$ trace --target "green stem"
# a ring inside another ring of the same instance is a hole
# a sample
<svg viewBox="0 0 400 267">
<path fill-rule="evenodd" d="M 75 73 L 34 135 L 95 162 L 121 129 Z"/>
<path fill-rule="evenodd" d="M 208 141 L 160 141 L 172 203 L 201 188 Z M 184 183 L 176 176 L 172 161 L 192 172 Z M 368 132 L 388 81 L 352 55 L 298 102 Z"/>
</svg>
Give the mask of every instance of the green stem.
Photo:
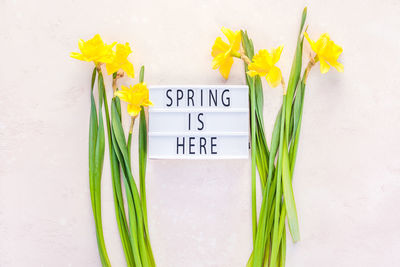
<svg viewBox="0 0 400 267">
<path fill-rule="evenodd" d="M 131 147 L 132 139 L 132 135 L 135 119 L 135 117 L 131 117 L 131 120 L 129 130 L 127 142 L 127 145 L 129 154 L 129 158 L 131 161 Z"/>
<path fill-rule="evenodd" d="M 252 217 L 253 237 L 253 247 L 255 246 L 257 230 L 257 219 L 256 196 L 256 138 L 255 115 L 255 83 L 253 78 L 252 83 L 252 85 L 250 89 L 250 94 L 251 102 L 250 100 L 251 116 L 251 165 L 252 187 Z"/>
</svg>

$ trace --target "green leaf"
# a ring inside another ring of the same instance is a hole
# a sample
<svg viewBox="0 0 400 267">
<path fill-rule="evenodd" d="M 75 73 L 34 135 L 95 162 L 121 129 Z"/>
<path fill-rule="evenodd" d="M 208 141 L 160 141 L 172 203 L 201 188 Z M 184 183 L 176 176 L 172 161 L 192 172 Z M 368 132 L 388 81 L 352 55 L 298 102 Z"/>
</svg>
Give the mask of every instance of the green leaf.
<svg viewBox="0 0 400 267">
<path fill-rule="evenodd" d="M 304 98 L 305 90 L 304 75 L 301 83 L 300 94 L 298 102 L 300 103 L 298 108 L 298 113 L 297 124 L 295 128 L 294 129 L 294 139 L 292 142 L 290 153 L 290 160 L 291 164 L 290 168 L 292 176 L 293 176 L 297 153 L 299 141 L 300 132 L 302 119 L 303 110 Z"/>
<path fill-rule="evenodd" d="M 96 107 L 95 101 L 93 93 L 93 89 L 96 76 L 96 69 L 95 67 L 92 75 L 91 90 L 90 96 L 91 98 L 90 120 L 89 125 L 89 179 L 91 199 L 93 213 L 94 217 L 96 213 L 95 209 L 94 184 L 95 176 L 94 178 L 95 162 L 95 152 L 97 136 L 98 127 L 98 123 Z"/>
<path fill-rule="evenodd" d="M 273 168 L 275 160 L 279 145 L 281 124 L 282 112 L 282 108 L 281 108 L 278 113 L 275 121 L 271 139 L 271 147 L 269 161 L 269 165 Z M 273 170 L 270 170 L 269 177 L 268 175 L 268 180 L 270 180 L 272 178 Z"/>
<path fill-rule="evenodd" d="M 283 166 L 282 175 L 283 193 L 285 205 L 286 205 L 286 209 L 288 220 L 289 229 L 291 233 L 293 241 L 296 242 L 300 240 L 300 235 L 296 207 L 294 198 L 290 168 L 289 162 L 288 149 L 286 139 L 283 139 L 283 158 L 282 162 Z"/>
<path fill-rule="evenodd" d="M 277 171 L 275 201 L 274 224 L 272 237 L 271 258 L 271 267 L 276 265 L 279 249 L 280 240 L 279 237 L 279 226 L 278 224 L 280 216 L 280 208 L 282 193 L 282 176 L 284 148 L 284 141 L 285 117 L 286 95 L 283 95 L 282 108 L 280 129 L 279 148 L 278 161 L 276 171 Z"/>
<path fill-rule="evenodd" d="M 155 266 L 155 262 L 150 242 L 147 214 L 147 209 L 146 186 L 146 180 L 147 154 L 147 125 L 145 111 L 143 107 L 142 107 L 140 112 L 139 133 L 138 141 L 139 145 L 139 168 L 140 190 L 140 195 L 142 206 L 143 211 L 144 223 L 146 235 L 146 246 L 149 254 L 149 258 L 151 263 L 151 266 Z M 146 67 L 142 66 L 140 71 L 139 82 L 144 82 L 144 73 Z"/>
<path fill-rule="evenodd" d="M 142 209 L 138 190 L 132 174 L 131 165 L 127 145 L 125 142 L 125 138 L 122 126 L 121 121 L 117 120 L 118 113 L 116 109 L 116 105 L 112 105 L 111 107 L 112 127 L 116 142 L 115 142 L 119 149 L 121 158 L 120 157 L 120 161 L 124 175 L 126 178 L 126 182 L 130 190 L 129 194 L 130 193 L 132 197 L 130 201 L 128 198 L 128 202 L 133 203 L 132 212 L 129 213 L 132 219 L 133 217 L 133 207 L 135 216 L 137 228 L 137 236 L 138 238 L 140 255 L 143 266 L 149 266 L 151 260 L 149 256 L 149 252 L 147 248 L 146 239 L 146 234 L 145 229 Z M 133 219 L 132 220 L 131 224 L 133 224 Z"/>
<path fill-rule="evenodd" d="M 281 255 L 280 262 L 280 267 L 285 267 L 286 257 L 286 235 L 285 226 L 283 229 L 283 234 L 281 243 L 280 252 L 280 257 Z"/>
<path fill-rule="evenodd" d="M 121 117 L 119 116 L 118 105 L 117 97 L 115 97 L 111 104 L 111 134 L 113 147 L 118 160 L 121 165 L 126 192 L 127 201 L 128 205 L 129 223 L 130 227 L 129 239 L 131 244 L 133 259 L 135 266 L 142 266 L 140 253 L 139 248 L 138 228 L 137 224 L 138 220 L 135 209 L 133 193 L 133 186 L 135 186 L 130 179 L 128 174 L 130 170 L 128 170 L 130 164 L 126 162 L 121 151 L 115 135 L 115 130 L 114 125 L 118 125 L 119 133 L 121 133 Z M 120 138 L 124 138 L 124 136 L 120 137 Z"/>
<path fill-rule="evenodd" d="M 251 162 L 252 190 L 252 214 L 253 236 L 253 243 L 254 245 L 256 240 L 257 226 L 257 219 L 256 196 L 256 135 L 255 130 L 256 132 L 255 123 L 255 93 L 254 82 L 253 85 L 250 89 L 251 101 L 250 100 L 251 130 Z"/>
<path fill-rule="evenodd" d="M 96 225 L 97 235 L 99 247 L 100 256 L 103 264 L 103 266 L 111 266 L 106 249 L 105 244 L 103 233 L 102 225 L 101 208 L 101 181 L 103 165 L 104 161 L 105 139 L 104 127 L 103 120 L 102 111 L 103 95 L 105 90 L 104 85 L 103 77 L 101 72 L 98 73 L 99 100 L 98 127 L 96 143 L 94 159 L 94 188 L 95 194 Z"/>
<path fill-rule="evenodd" d="M 117 223 L 122 244 L 125 256 L 128 266 L 134 266 L 134 257 L 131 243 L 130 234 L 126 217 L 124 201 L 123 197 L 121 181 L 120 172 L 120 168 L 115 148 L 113 145 L 110 118 L 106 93 L 104 91 L 104 105 L 105 109 L 109 148 L 110 162 L 113 189 L 114 203 L 115 210 Z M 115 102 L 116 100 L 114 97 L 111 102 Z"/>
<path fill-rule="evenodd" d="M 303 10 L 302 15 L 300 26 L 299 35 L 300 36 L 302 32 L 306 19 L 307 15 L 307 8 L 306 6 Z"/>
<path fill-rule="evenodd" d="M 254 247 L 253 252 L 249 260 L 250 266 L 259 266 L 261 267 L 264 261 L 269 258 L 269 252 L 265 248 L 267 244 L 269 248 L 269 241 L 267 241 L 271 227 L 268 228 L 268 223 L 272 222 L 268 219 L 270 210 L 268 205 L 270 186 L 274 164 L 273 159 L 271 165 L 270 156 L 264 130 L 263 108 L 264 104 L 263 88 L 260 77 L 251 77 L 246 74 L 246 79 L 250 92 L 250 97 L 251 125 L 252 140 L 256 139 L 252 144 L 252 198 L 253 232 Z M 258 224 L 257 223 L 256 196 L 254 162 L 254 158 L 256 163 L 257 169 L 259 173 L 263 196 Z M 246 54 L 249 58 L 251 60 L 254 55 L 254 49 L 252 41 L 248 37 L 247 32 L 242 31 L 242 43 Z M 247 72 L 248 68 L 247 64 L 244 64 L 245 68 L 245 72 Z M 254 239 L 254 230 L 256 230 L 256 234 Z M 256 154 L 254 157 L 254 151 L 254 149 Z"/>
<path fill-rule="evenodd" d="M 118 114 L 120 119 L 121 119 L 121 105 L 119 97 L 114 97 L 113 100 L 115 103 L 117 111 Z"/>
<path fill-rule="evenodd" d="M 303 91 L 301 87 L 301 82 L 299 82 L 297 86 L 301 88 L 296 90 L 296 94 L 293 106 L 293 123 L 292 136 L 295 136 L 300 118 L 301 109 L 302 107 Z"/>
<path fill-rule="evenodd" d="M 253 240 L 253 246 L 255 246 L 257 230 L 257 222 L 256 187 L 256 150 L 257 152 L 256 143 L 256 112 L 255 108 L 257 104 L 256 101 L 256 90 L 255 79 L 250 77 L 246 73 L 246 78 L 249 88 L 250 113 L 250 117 L 251 145 L 251 172 L 252 194 L 252 218 Z M 248 37 L 246 32 L 241 31 L 242 38 L 242 42 L 245 52 L 248 57 L 252 56 L 253 52 L 251 40 Z M 245 71 L 248 69 L 245 63 Z"/>
<path fill-rule="evenodd" d="M 274 210 L 275 206 L 272 203 L 272 198 L 274 195 L 276 187 L 276 178 L 271 188 L 271 184 L 273 169 L 269 170 L 267 183 L 266 190 L 264 190 L 263 195 L 260 214 L 259 219 L 258 228 L 255 247 L 253 251 L 254 255 L 254 266 L 262 266 L 263 262 L 266 262 L 266 258 L 268 260 L 269 251 L 265 247 L 269 244 L 268 237 L 270 233 L 272 225 L 273 214 L 275 214 L 270 210 Z M 272 136 L 270 157 L 269 158 L 271 168 L 273 168 L 275 156 L 277 152 L 280 136 L 281 118 L 281 109 L 278 114 L 276 119 Z"/>
<path fill-rule="evenodd" d="M 144 72 L 145 68 L 146 67 L 142 66 L 141 67 L 139 78 L 139 83 L 143 83 L 144 81 Z"/>
<path fill-rule="evenodd" d="M 287 90 L 287 99 L 286 112 L 285 110 L 286 116 L 286 124 L 289 125 L 290 121 L 291 110 L 292 106 L 293 98 L 297 84 L 299 80 L 302 66 L 302 55 L 303 39 L 299 39 L 297 46 L 296 53 L 293 62 L 288 85 Z M 289 131 L 287 131 L 288 135 Z"/>
<path fill-rule="evenodd" d="M 142 205 L 146 226 L 147 228 L 147 217 L 146 198 L 145 181 L 147 161 L 147 129 L 145 112 L 143 108 L 143 106 L 140 113 L 139 137 L 139 166 L 140 188 L 140 194 L 142 202 Z"/>
<path fill-rule="evenodd" d="M 303 38 L 302 33 L 307 13 L 306 7 L 303 11 L 300 26 L 295 54 L 292 65 L 291 69 L 288 83 L 287 88 L 287 97 L 286 112 L 285 110 L 286 116 L 286 124 L 289 125 L 293 98 L 299 80 L 302 67 L 302 58 L 303 42 Z M 289 130 L 285 133 L 289 134 Z M 285 137 L 288 139 L 288 136 Z"/>
<path fill-rule="evenodd" d="M 243 47 L 245 51 L 245 53 L 251 61 L 254 55 L 254 48 L 252 40 L 248 37 L 247 31 L 245 31 L 241 30 L 242 42 Z"/>
<path fill-rule="evenodd" d="M 269 152 L 264 130 L 263 105 L 264 105 L 263 90 L 261 81 L 260 77 L 255 77 L 255 85 L 256 103 L 255 107 L 256 119 L 256 143 L 257 145 L 256 150 L 257 156 L 259 159 L 257 162 L 257 166 L 259 173 L 262 185 L 262 191 L 264 191 L 269 170 L 269 165 L 268 161 L 269 157 Z"/>
<path fill-rule="evenodd" d="M 289 228 L 293 241 L 297 242 L 300 238 L 298 221 L 292 185 L 292 167 L 289 160 L 288 147 L 290 139 L 289 138 L 290 134 L 296 129 L 294 124 L 298 125 L 298 109 L 298 102 L 296 105 L 296 100 L 293 100 L 294 95 L 301 97 L 301 91 L 299 96 L 297 91 L 302 64 L 302 58 L 303 38 L 302 34 L 307 12 L 306 7 L 303 11 L 297 43 L 296 51 L 291 70 L 288 84 L 286 100 L 284 104 L 285 108 L 283 108 L 286 127 L 285 135 L 285 139 L 279 142 L 283 145 L 282 170 L 282 183 L 284 200 L 286 207 Z M 291 121 L 294 129 L 290 131 Z M 296 109 L 292 112 L 292 106 Z M 272 253 L 272 257 L 275 257 L 274 253 Z M 280 235 L 277 232 L 276 235 Z"/>
<path fill-rule="evenodd" d="M 129 159 L 130 159 L 128 150 L 127 145 L 125 141 L 125 137 L 121 121 L 117 118 L 119 118 L 119 114 L 117 110 L 116 104 L 112 104 L 111 107 L 111 118 L 112 130 L 113 130 L 116 141 L 122 156 L 122 160 L 123 160 L 121 164 L 124 163 L 127 169 L 127 171 L 131 171 L 131 165 Z M 119 97 L 114 97 L 117 98 Z"/>
<path fill-rule="evenodd" d="M 253 265 L 253 252 L 255 251 L 253 251 L 250 256 L 246 265 L 246 267 L 252 267 Z"/>
</svg>

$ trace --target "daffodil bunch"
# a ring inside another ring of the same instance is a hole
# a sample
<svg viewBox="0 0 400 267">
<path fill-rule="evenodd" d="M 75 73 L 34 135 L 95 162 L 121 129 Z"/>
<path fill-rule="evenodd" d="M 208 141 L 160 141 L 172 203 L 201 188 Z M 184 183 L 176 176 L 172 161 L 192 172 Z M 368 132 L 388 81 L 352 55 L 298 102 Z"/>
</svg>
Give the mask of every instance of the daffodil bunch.
<svg viewBox="0 0 400 267">
<path fill-rule="evenodd" d="M 277 65 L 283 50 L 282 46 L 269 50 L 262 49 L 255 56 L 253 43 L 246 31 L 234 32 L 225 28 L 221 29 L 230 43 L 224 42 L 221 38 L 217 38 L 212 49 L 212 55 L 214 59 L 212 65 L 214 69 L 219 68 L 223 77 L 227 80 L 234 57 L 244 60 L 246 80 L 249 87 L 250 116 L 251 126 L 252 198 L 253 250 L 249 258 L 247 266 L 261 267 L 266 266 L 285 266 L 286 240 L 285 220 L 287 220 L 290 233 L 294 242 L 300 241 L 300 234 L 297 214 L 293 191 L 292 182 L 299 140 L 303 111 L 303 107 L 306 83 L 310 71 L 314 65 L 320 62 L 320 73 L 326 73 L 332 65 L 341 73 L 344 66 L 337 61 L 343 49 L 334 43 L 327 34 L 323 34 L 317 41 L 313 41 L 303 29 L 306 17 L 306 9 L 304 9 L 302 16 L 295 53 L 287 86 Z M 282 86 L 283 98 L 282 105 L 276 117 L 271 139 L 271 143 L 269 148 L 266 140 L 263 119 L 263 90 L 261 77 L 265 77 L 267 82 L 270 87 Z M 315 53 L 309 61 L 301 77 L 304 35 Z M 257 218 L 256 199 L 256 168 L 259 175 L 261 184 L 262 200 L 259 216 Z M 237 42 L 241 39 L 242 47 Z"/>
<path fill-rule="evenodd" d="M 71 57 L 81 60 L 95 63 L 91 81 L 91 105 L 89 129 L 89 180 L 92 208 L 95 221 L 97 242 L 101 262 L 103 266 L 111 266 L 105 245 L 102 225 L 101 204 L 101 181 L 104 158 L 105 142 L 103 107 L 106 118 L 109 152 L 115 211 L 120 236 L 126 260 L 127 266 L 136 266 L 153 267 L 155 263 L 150 241 L 147 218 L 145 180 L 147 157 L 147 130 L 146 117 L 144 108 L 152 104 L 149 98 L 149 92 L 144 80 L 144 67 L 141 68 L 139 83 L 133 86 L 121 86 L 122 90 L 118 90 L 117 80 L 125 75 L 134 78 L 134 70 L 133 65 L 127 58 L 132 52 L 129 43 L 121 44 L 112 43 L 111 45 L 104 43 L 98 34 L 91 39 L 87 41 L 79 40 L 80 53 L 71 52 Z M 135 119 L 140 116 L 138 144 L 139 148 L 139 171 L 140 191 L 137 186 L 132 173 L 131 158 L 131 147 L 133 126 Z M 113 97 L 111 101 L 111 111 L 109 110 L 102 70 L 104 64 L 108 74 L 112 76 Z M 121 106 L 120 99 L 128 103 L 126 108 L 131 119 L 131 123 L 127 140 L 125 136 L 121 119 Z M 97 108 L 94 94 L 94 87 L 97 75 L 98 97 Z M 124 210 L 127 202 L 128 214 Z M 125 187 L 125 194 L 122 193 Z"/>
</svg>

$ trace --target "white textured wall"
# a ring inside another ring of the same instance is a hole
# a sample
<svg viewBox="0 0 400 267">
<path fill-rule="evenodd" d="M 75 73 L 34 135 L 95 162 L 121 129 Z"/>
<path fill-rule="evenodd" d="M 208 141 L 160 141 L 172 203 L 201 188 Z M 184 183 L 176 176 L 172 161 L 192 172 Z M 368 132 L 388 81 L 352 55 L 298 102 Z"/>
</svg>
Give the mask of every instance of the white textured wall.
<svg viewBox="0 0 400 267">
<path fill-rule="evenodd" d="M 69 51 L 76 51 L 78 38 L 88 39 L 98 32 L 108 41 L 131 42 L 134 52 L 133 59 L 137 71 L 142 63 L 146 65 L 146 81 L 150 84 L 224 84 L 218 72 L 211 69 L 210 49 L 222 26 L 247 29 L 258 49 L 285 44 L 280 64 L 287 78 L 292 59 L 301 11 L 306 3 L 309 8 L 309 34 L 314 37 L 327 31 L 345 49 L 341 59 L 345 67 L 343 75 L 333 70 L 324 76 L 314 69 L 310 77 L 305 100 L 303 126 L 294 182 L 295 196 L 299 215 L 302 241 L 295 245 L 288 241 L 287 266 L 398 266 L 400 243 L 400 142 L 398 137 L 400 129 L 400 36 L 400 4 L 397 0 L 366 1 L 260 1 L 101 1 L 51 0 L 41 1 L 1 0 L 0 5 L 0 85 L 0 266 L 99 266 L 88 184 L 87 144 L 89 113 L 89 84 L 91 65 L 69 58 Z M 149 161 L 147 187 L 151 238 L 159 267 L 244 266 L 251 250 L 250 162 L 241 160 L 207 161 L 160 161 Z M 103 204 L 104 228 L 107 246 L 113 266 L 123 266 L 124 261 L 115 220 L 108 160 L 106 152 L 103 186 Z M 270 134 L 273 121 L 281 102 L 280 90 L 265 88 L 265 110 L 266 130 Z M 237 60 L 231 72 L 230 84 L 244 84 L 244 78 L 241 64 Z"/>
</svg>

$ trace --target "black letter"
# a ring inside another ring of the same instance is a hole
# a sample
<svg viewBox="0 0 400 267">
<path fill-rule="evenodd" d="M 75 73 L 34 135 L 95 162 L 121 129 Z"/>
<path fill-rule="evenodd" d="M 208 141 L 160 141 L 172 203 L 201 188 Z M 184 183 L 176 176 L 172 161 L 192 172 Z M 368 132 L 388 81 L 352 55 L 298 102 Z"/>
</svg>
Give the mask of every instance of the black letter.
<svg viewBox="0 0 400 267">
<path fill-rule="evenodd" d="M 213 151 L 215 150 L 213 148 L 217 146 L 213 141 L 218 139 L 216 138 L 218 137 L 211 137 L 211 154 L 217 154 L 217 151 Z"/>
<path fill-rule="evenodd" d="M 191 106 L 189 104 L 189 100 L 191 100 L 192 104 L 193 107 L 194 105 L 194 98 L 193 100 L 194 95 L 194 91 L 192 89 L 188 89 L 187 94 L 188 92 L 187 106 Z"/>
<path fill-rule="evenodd" d="M 170 104 L 165 105 L 168 107 L 172 106 L 173 102 L 172 98 L 170 97 L 168 93 L 173 91 L 170 89 L 169 88 L 166 92 L 166 95 L 169 100 L 170 100 Z"/>
<path fill-rule="evenodd" d="M 205 115 L 203 113 L 199 113 L 198 116 L 198 120 L 201 124 L 202 125 L 200 129 L 199 127 L 196 129 L 200 130 L 203 130 L 204 128 L 204 123 L 200 117 L 201 116 Z"/>
<path fill-rule="evenodd" d="M 181 145 L 182 149 L 182 154 L 186 153 L 185 152 L 184 147 L 185 149 L 185 137 L 181 137 L 183 138 L 183 142 L 181 143 L 179 143 L 179 137 L 177 137 L 177 154 L 179 154 L 179 148 Z"/>
<path fill-rule="evenodd" d="M 194 145 L 196 144 L 192 143 L 192 140 L 195 140 L 195 137 L 189 137 L 189 154 L 196 154 L 194 153 L 196 152 L 192 151 L 192 147 L 196 146 Z"/>
<path fill-rule="evenodd" d="M 229 89 L 225 89 L 222 93 L 221 98 L 223 105 L 227 107 L 230 106 L 230 98 L 229 96 L 225 98 L 227 100 L 227 104 L 225 104 L 224 100 L 224 96 L 225 92 L 229 92 Z"/>
<path fill-rule="evenodd" d="M 187 114 L 189 115 L 189 119 L 188 117 L 189 122 L 189 126 L 188 130 L 191 130 L 191 113 Z"/>
<path fill-rule="evenodd" d="M 182 98 L 183 100 L 183 91 L 179 89 L 177 91 L 177 107 L 179 106 L 179 102 Z"/>
<path fill-rule="evenodd" d="M 207 154 L 205 144 L 206 146 L 206 138 L 204 137 L 200 137 L 200 154 L 202 154 L 202 147 L 204 150 L 204 154 Z"/>
<path fill-rule="evenodd" d="M 211 88 L 209 91 L 209 106 L 211 106 L 211 98 L 212 98 L 215 105 L 216 107 L 217 105 L 217 88 L 215 91 L 215 95 L 213 95 Z"/>
</svg>

